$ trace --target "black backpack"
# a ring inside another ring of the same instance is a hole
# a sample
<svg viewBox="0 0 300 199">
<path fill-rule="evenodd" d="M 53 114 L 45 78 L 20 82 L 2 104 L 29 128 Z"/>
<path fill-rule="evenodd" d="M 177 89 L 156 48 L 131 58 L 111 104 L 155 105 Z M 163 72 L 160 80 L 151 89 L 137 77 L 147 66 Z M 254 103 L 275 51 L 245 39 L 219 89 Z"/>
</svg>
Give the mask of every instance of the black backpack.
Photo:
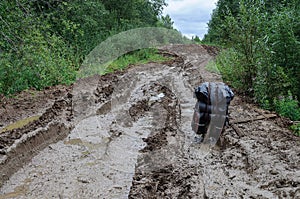
<svg viewBox="0 0 300 199">
<path fill-rule="evenodd" d="M 192 123 L 192 127 L 193 131 L 197 134 L 205 134 L 206 132 L 212 116 L 217 117 L 225 117 L 223 127 L 229 122 L 228 117 L 228 109 L 230 102 L 234 97 L 234 93 L 232 91 L 228 86 L 221 82 L 205 82 L 195 89 L 194 93 L 196 98 L 197 98 L 197 102 L 194 109 L 194 113 Z"/>
</svg>

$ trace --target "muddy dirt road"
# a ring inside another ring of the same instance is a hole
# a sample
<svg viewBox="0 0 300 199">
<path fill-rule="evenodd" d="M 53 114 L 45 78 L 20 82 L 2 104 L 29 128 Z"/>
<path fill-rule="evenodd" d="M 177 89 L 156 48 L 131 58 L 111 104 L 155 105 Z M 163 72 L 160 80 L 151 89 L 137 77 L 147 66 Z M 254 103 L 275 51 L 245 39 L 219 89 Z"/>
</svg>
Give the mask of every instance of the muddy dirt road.
<svg viewBox="0 0 300 199">
<path fill-rule="evenodd" d="M 2 181 L 3 185 L 0 190 L 0 198 L 117 198 L 183 198 L 300 198 L 300 139 L 285 128 L 282 119 L 278 118 L 263 119 L 269 113 L 243 101 L 241 97 L 236 96 L 230 107 L 231 121 L 237 121 L 233 128 L 228 126 L 222 136 L 223 146 L 208 146 L 194 143 L 194 135 L 191 129 L 193 110 L 196 100 L 193 96 L 193 88 L 205 81 L 221 81 L 221 77 L 206 70 L 205 65 L 214 57 L 215 49 L 197 45 L 172 45 L 162 49 L 175 56 L 174 60 L 162 64 L 152 63 L 132 67 L 125 71 L 100 77 L 96 76 L 74 85 L 73 91 L 56 100 L 37 120 L 18 129 L 0 132 L 0 153 Z M 260 116 L 261 120 L 254 120 Z"/>
</svg>

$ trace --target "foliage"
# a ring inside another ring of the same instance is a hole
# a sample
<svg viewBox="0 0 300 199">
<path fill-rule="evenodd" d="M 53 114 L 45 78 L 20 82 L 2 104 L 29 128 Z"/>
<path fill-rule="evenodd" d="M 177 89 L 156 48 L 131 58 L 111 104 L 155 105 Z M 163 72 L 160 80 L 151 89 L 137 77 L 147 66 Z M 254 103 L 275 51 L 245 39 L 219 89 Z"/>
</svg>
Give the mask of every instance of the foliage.
<svg viewBox="0 0 300 199">
<path fill-rule="evenodd" d="M 161 16 L 158 22 L 157 21 L 157 26 L 162 27 L 164 27 L 168 29 L 173 29 L 173 25 L 174 23 L 169 15 L 168 14 L 165 16 Z"/>
<path fill-rule="evenodd" d="M 291 130 L 293 131 L 295 135 L 300 136 L 300 123 L 296 124 L 295 124 L 291 126 Z"/>
<path fill-rule="evenodd" d="M 86 1 L 76 0 L 72 1 L 66 0 L 50 0 L 46 1 L 30 0 L 1 0 L 0 6 L 0 93 L 11 94 L 29 88 L 41 89 L 47 86 L 58 84 L 68 84 L 73 82 L 76 76 L 76 72 L 87 54 L 96 46 L 110 36 L 128 29 L 152 26 L 161 26 L 171 28 L 173 24 L 169 16 L 165 17 L 161 16 L 163 8 L 166 4 L 164 0 L 149 0 L 145 1 L 135 0 L 124 0 L 120 1 L 112 0 L 92 0 Z"/>
<path fill-rule="evenodd" d="M 237 89 L 243 90 L 245 85 L 244 83 L 244 79 L 243 79 L 239 77 L 243 76 L 244 72 L 242 65 L 239 60 L 240 54 L 236 51 L 232 49 L 227 49 L 229 50 L 224 50 L 220 52 L 220 53 L 216 59 L 216 65 L 220 72 L 221 72 L 223 80 L 227 82 L 230 85 Z"/>
<path fill-rule="evenodd" d="M 72 50 L 67 47 L 67 43 L 62 38 L 55 34 L 51 34 L 49 31 L 49 26 L 45 23 L 41 21 L 33 23 L 32 20 L 37 19 L 32 15 L 30 13 L 30 6 L 20 1 L 13 1 L 11 2 L 3 1 L 1 5 L 6 6 L 5 9 L 1 9 L 1 35 L 0 50 L 2 50 L 0 64 L 0 93 L 9 94 L 33 87 L 37 89 L 41 89 L 47 86 L 59 84 L 67 84 L 72 82 L 75 78 L 75 71 L 76 67 L 74 62 L 75 60 Z M 7 11 L 9 14 L 5 15 Z"/>
<path fill-rule="evenodd" d="M 206 65 L 205 68 L 205 69 L 213 73 L 220 74 L 220 72 L 214 60 L 209 61 Z"/>
<path fill-rule="evenodd" d="M 240 89 L 251 96 L 264 107 L 270 109 L 274 109 L 276 105 L 273 99 L 279 96 L 289 97 L 289 90 L 299 99 L 300 95 L 300 64 L 299 60 L 300 54 L 300 0 L 294 0 L 289 1 L 281 0 L 264 1 L 256 0 L 219 0 L 216 9 L 213 11 L 212 18 L 208 24 L 209 28 L 208 33 L 203 40 L 205 42 L 215 43 L 226 48 L 226 53 L 221 53 L 218 63 L 219 67 L 224 79 L 231 82 Z"/>
<path fill-rule="evenodd" d="M 300 120 L 300 109 L 298 103 L 298 102 L 295 98 L 294 100 L 290 91 L 288 97 L 283 97 L 280 99 L 274 99 L 275 109 L 281 116 L 287 117 L 295 121 Z"/>
<path fill-rule="evenodd" d="M 192 40 L 198 43 L 201 43 L 201 39 L 196 35 L 195 37 L 192 37 Z"/>
</svg>

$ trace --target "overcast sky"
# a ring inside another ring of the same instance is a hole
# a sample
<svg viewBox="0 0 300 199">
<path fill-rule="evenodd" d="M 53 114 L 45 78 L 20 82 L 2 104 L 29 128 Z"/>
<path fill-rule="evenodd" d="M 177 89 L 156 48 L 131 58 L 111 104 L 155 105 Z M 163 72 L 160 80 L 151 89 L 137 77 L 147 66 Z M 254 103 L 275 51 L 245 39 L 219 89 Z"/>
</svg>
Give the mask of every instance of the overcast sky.
<svg viewBox="0 0 300 199">
<path fill-rule="evenodd" d="M 166 0 L 168 6 L 164 10 L 164 15 L 169 14 L 174 22 L 174 28 L 180 31 L 184 35 L 190 38 L 193 36 L 198 35 L 201 39 L 207 31 L 207 24 L 210 19 L 211 14 L 213 9 L 216 7 L 216 2 L 219 0 Z"/>
</svg>

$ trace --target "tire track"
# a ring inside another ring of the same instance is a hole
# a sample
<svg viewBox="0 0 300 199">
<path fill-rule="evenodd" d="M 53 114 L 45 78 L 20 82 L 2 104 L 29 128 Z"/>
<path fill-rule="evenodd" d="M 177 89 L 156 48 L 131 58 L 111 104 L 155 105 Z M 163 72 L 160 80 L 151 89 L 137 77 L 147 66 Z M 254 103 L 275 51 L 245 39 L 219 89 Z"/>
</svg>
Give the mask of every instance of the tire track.
<svg viewBox="0 0 300 199">
<path fill-rule="evenodd" d="M 96 76 L 79 83 L 73 91 L 73 116 L 74 128 L 66 138 L 42 150 L 27 164 L 10 178 L 0 190 L 1 198 L 45 198 L 49 197 L 62 198 L 197 198 L 298 198 L 300 194 L 300 139 L 292 134 L 288 129 L 282 127 L 280 118 L 251 121 L 251 118 L 269 114 L 236 96 L 229 110 L 232 120 L 247 119 L 251 122 L 235 124 L 243 132 L 243 136 L 238 136 L 233 128 L 227 127 L 221 138 L 223 145 L 212 147 L 192 143 L 194 136 L 190 126 L 195 101 L 192 88 L 205 81 L 221 81 L 220 75 L 209 72 L 204 66 L 213 58 L 217 50 L 208 46 L 192 45 L 171 45 L 160 49 L 166 53 L 176 57 L 175 61 L 163 64 L 152 63 L 129 68 L 125 71 L 100 77 Z"/>
</svg>

